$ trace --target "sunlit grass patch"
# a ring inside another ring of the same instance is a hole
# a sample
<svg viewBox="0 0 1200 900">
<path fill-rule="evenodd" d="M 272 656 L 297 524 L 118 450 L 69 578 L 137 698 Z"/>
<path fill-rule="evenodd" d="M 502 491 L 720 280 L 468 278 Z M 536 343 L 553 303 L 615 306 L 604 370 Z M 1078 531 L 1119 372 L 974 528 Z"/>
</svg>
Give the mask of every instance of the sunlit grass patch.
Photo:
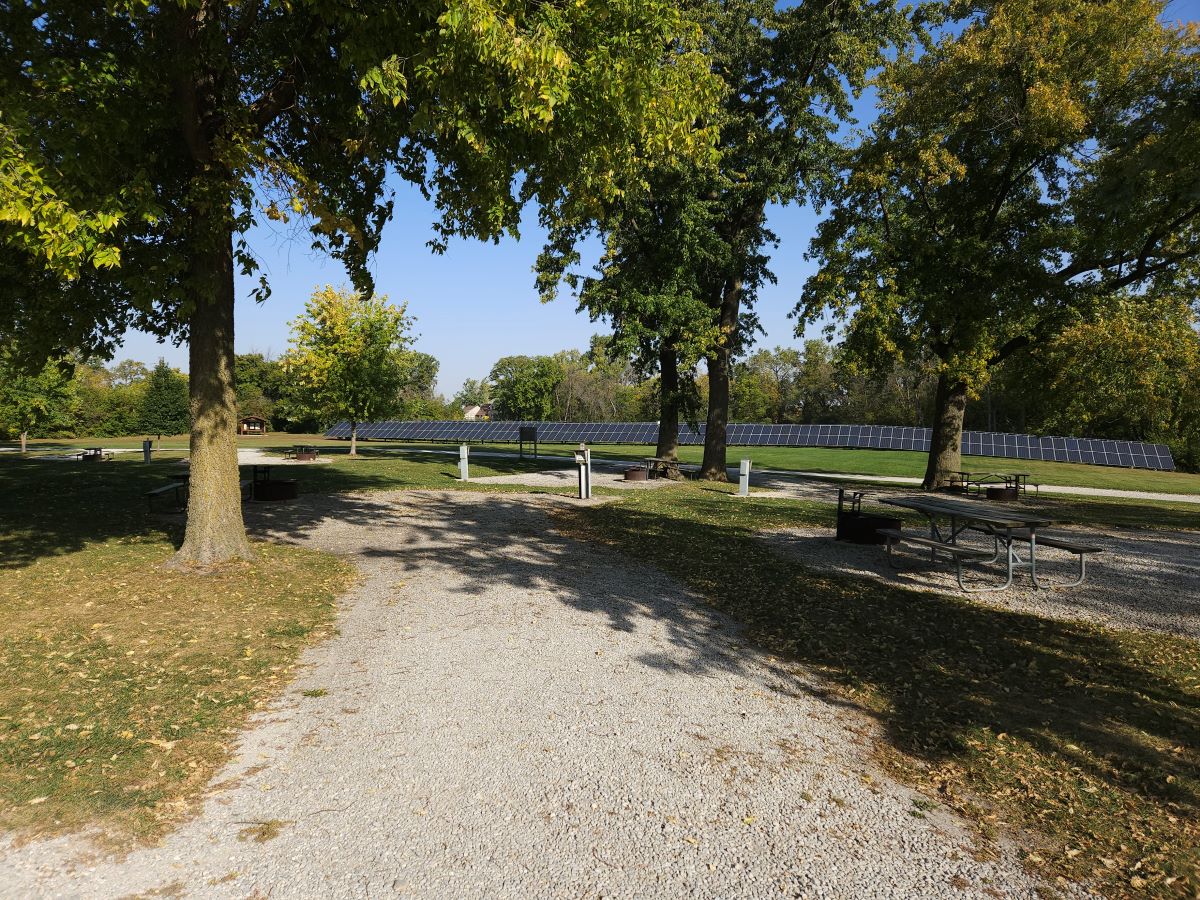
<svg viewBox="0 0 1200 900">
<path fill-rule="evenodd" d="M 89 542 L 66 555 L 44 556 L 17 570 L 0 571 L 0 826 L 33 832 L 67 831 L 95 825 L 113 833 L 149 837 L 179 818 L 225 758 L 245 717 L 290 680 L 290 670 L 302 647 L 329 631 L 335 599 L 352 578 L 349 564 L 333 556 L 260 543 L 255 562 L 231 565 L 206 574 L 171 571 L 161 565 L 174 550 L 168 542 L 147 537 Z"/>
</svg>

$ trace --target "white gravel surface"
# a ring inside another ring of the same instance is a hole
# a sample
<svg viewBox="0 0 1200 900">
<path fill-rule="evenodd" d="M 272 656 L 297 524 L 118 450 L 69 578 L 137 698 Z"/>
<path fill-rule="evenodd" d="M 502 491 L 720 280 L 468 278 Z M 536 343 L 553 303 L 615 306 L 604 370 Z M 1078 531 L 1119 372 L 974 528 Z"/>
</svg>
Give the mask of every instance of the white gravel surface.
<svg viewBox="0 0 1200 900">
<path fill-rule="evenodd" d="M 578 474 L 575 468 L 489 476 L 471 477 L 469 482 L 483 484 L 516 484 L 528 486 L 558 487 L 576 489 L 578 485 Z M 643 481 L 625 481 L 624 476 L 624 467 L 619 471 L 598 468 L 594 466 L 592 472 L 592 488 L 603 487 L 634 490 L 659 488 L 675 483 L 665 478 L 650 479 Z"/>
<path fill-rule="evenodd" d="M 658 571 L 554 533 L 544 507 L 564 500 L 484 494 L 417 493 L 305 497 L 293 504 L 250 508 L 255 531 L 344 553 L 356 559 L 364 579 L 342 605 L 337 636 L 305 654 L 303 675 L 272 708 L 259 714 L 199 815 L 157 846 L 120 859 L 92 855 L 78 837 L 0 849 L 0 870 L 6 896 L 114 897 L 143 892 L 202 897 L 760 897 L 1036 897 L 1036 887 L 1006 849 L 998 862 L 978 861 L 969 834 L 945 812 L 916 816 L 915 793 L 888 780 L 869 761 L 870 723 L 860 713 L 826 699 L 820 685 L 784 670 L 743 645 L 736 628 Z M 278 836 L 259 844 L 244 830 L 272 820 L 281 824 Z M 328 695 L 306 699 L 300 691 L 317 689 Z"/>
<path fill-rule="evenodd" d="M 974 601 L 1059 619 L 1088 621 L 1120 628 L 1165 632 L 1200 639 L 1200 533 L 1063 527 L 1047 532 L 1103 547 L 1106 552 L 1089 558 L 1085 583 L 1071 588 L 1034 589 L 1027 569 L 1016 569 L 1013 586 L 1006 590 L 969 594 Z M 897 570 L 888 565 L 884 547 L 834 541 L 831 527 L 787 529 L 762 533 L 764 538 L 777 550 L 808 566 L 887 581 L 917 590 L 942 593 L 961 593 L 949 564 L 943 559 L 931 567 L 927 554 L 911 547 L 896 551 Z M 1078 568 L 1075 555 L 1042 546 L 1038 551 L 1038 575 L 1056 581 L 1074 580 Z M 973 587 L 1004 582 L 1003 562 L 986 565 L 964 564 L 964 580 Z M 981 535 L 970 535 L 962 542 L 991 550 L 993 544 Z"/>
</svg>

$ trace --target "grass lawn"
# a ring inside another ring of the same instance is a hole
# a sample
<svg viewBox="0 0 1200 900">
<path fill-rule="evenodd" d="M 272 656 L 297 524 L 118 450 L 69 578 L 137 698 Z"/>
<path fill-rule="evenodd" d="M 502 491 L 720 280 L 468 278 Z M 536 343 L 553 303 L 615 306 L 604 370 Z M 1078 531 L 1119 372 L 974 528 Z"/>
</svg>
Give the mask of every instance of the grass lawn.
<svg viewBox="0 0 1200 900">
<path fill-rule="evenodd" d="M 687 483 L 649 491 L 620 492 L 615 504 L 558 511 L 564 527 L 583 538 L 606 543 L 673 573 L 748 627 L 751 640 L 778 660 L 824 674 L 843 697 L 880 723 L 882 764 L 991 834 L 1017 832 L 1030 864 L 1052 878 L 1093 879 L 1110 897 L 1200 892 L 1200 655 L 1194 642 L 1061 622 L 806 569 L 777 555 L 754 536 L 761 528 L 832 523 L 832 503 L 728 497 L 729 486 Z M 228 741 L 250 711 L 284 687 L 301 647 L 327 633 L 335 599 L 352 577 L 344 563 L 328 555 L 260 544 L 260 560 L 195 579 L 160 569 L 180 535 L 182 516 L 148 516 L 142 492 L 182 474 L 172 459 L 86 464 L 0 458 L 0 660 L 9 676 L 0 686 L 0 827 L 60 832 L 96 823 L 124 835 L 153 836 L 179 817 L 226 757 Z M 370 443 L 361 457 L 290 468 L 304 492 L 425 488 L 521 491 L 521 486 L 459 484 L 455 456 L 401 452 Z M 1035 501 L 1059 520 L 1150 527 L 1196 527 L 1196 507 L 1184 504 L 1059 497 Z M 476 457 L 471 472 L 478 476 L 545 468 L 542 462 Z M 300 441 L 289 435 L 260 447 L 287 447 Z"/>
<path fill-rule="evenodd" d="M 183 515 L 150 515 L 143 492 L 183 476 L 176 453 L 145 465 L 138 456 L 97 464 L 0 457 L 0 663 L 6 674 L 0 685 L 0 827 L 39 833 L 72 831 L 94 824 L 118 837 L 152 838 L 178 819 L 227 757 L 230 740 L 249 713 L 285 687 L 291 666 L 305 645 L 329 633 L 336 598 L 352 580 L 352 568 L 335 556 L 268 544 L 257 544 L 258 559 L 204 575 L 184 574 L 162 568 L 182 536 Z M 305 492 L 456 487 L 456 460 L 439 456 L 404 459 L 368 451 L 361 458 L 295 469 Z M 517 460 L 496 460 L 492 466 L 474 466 L 474 475 L 497 474 L 537 467 Z M 522 490 L 500 484 L 488 490 Z"/>
<path fill-rule="evenodd" d="M 751 458 L 755 468 L 846 475 L 866 475 L 920 478 L 924 476 L 927 454 L 908 451 L 765 447 L 729 447 L 728 462 L 735 467 L 743 456 Z M 1200 475 L 1075 464 L 968 456 L 963 458 L 964 470 L 983 473 L 998 472 L 1028 472 L 1033 482 L 1051 485 L 1077 486 L 1185 494 L 1200 494 Z M 640 460 L 653 453 L 653 448 L 637 445 L 593 445 L 593 457 Z M 699 465 L 703 454 L 702 447 L 680 447 L 680 461 Z M 541 445 L 540 452 L 559 455 L 570 454 L 572 445 Z M 481 449 L 514 451 L 514 445 L 496 445 Z"/>
<path fill-rule="evenodd" d="M 917 478 L 923 477 L 927 458 L 925 454 L 907 451 L 764 447 L 729 447 L 728 459 L 734 467 L 743 456 L 751 457 L 756 468 L 827 474 Z M 1200 495 L 1200 475 L 1178 472 L 1161 472 L 1075 464 L 968 456 L 963 459 L 964 470 L 975 472 L 1027 472 L 1032 482 L 1043 484 Z M 653 453 L 653 448 L 641 445 L 599 445 L 592 445 L 593 457 L 600 459 L 640 460 Z M 360 448 L 377 448 L 456 451 L 457 445 L 421 443 L 360 442 Z M 544 455 L 569 456 L 575 445 L 542 444 L 538 450 Z M 698 465 L 702 457 L 702 447 L 680 447 L 681 461 Z M 472 451 L 516 452 L 516 445 L 472 445 Z M 346 441 L 329 441 L 330 448 L 345 447 Z M 288 448 L 296 441 L 284 443 Z"/>
<path fill-rule="evenodd" d="M 333 555 L 260 544 L 258 560 L 202 575 L 175 573 L 160 566 L 174 550 L 177 529 L 147 515 L 142 492 L 171 476 L 171 465 L 117 462 L 93 465 L 0 459 L 0 663 L 6 675 L 0 682 L 0 827 L 35 833 L 60 832 L 98 825 L 113 837 L 151 838 L 182 816 L 228 755 L 230 741 L 249 713 L 283 688 L 301 648 L 329 632 L 336 597 L 352 580 L 352 567 Z"/>
<path fill-rule="evenodd" d="M 1200 888 L 1200 652 L 1194 642 L 1181 638 L 1121 632 L 995 609 L 957 597 L 930 595 L 804 568 L 782 558 L 754 536 L 759 529 L 831 522 L 827 505 L 784 500 L 732 501 L 715 488 L 686 484 L 658 491 L 629 493 L 610 505 L 557 512 L 565 528 L 581 538 L 603 542 L 673 573 L 749 628 L 749 637 L 777 660 L 820 672 L 835 685 L 842 698 L 880 723 L 880 760 L 889 770 L 975 823 L 984 834 L 1016 833 L 1027 862 L 1050 878 L 1091 879 L 1110 897 L 1194 895 Z"/>
<path fill-rule="evenodd" d="M 1075 486 L 1200 495 L 1200 475 L 1178 472 L 1161 472 L 1054 462 L 1011 460 L 989 457 L 963 457 L 963 468 L 973 472 L 1028 472 L 1033 482 L 1050 485 Z M 757 468 L 845 475 L 864 475 L 922 478 L 927 460 L 926 454 L 907 451 L 768 447 L 729 448 L 729 463 L 736 466 L 739 459 L 749 455 Z M 281 453 L 297 444 L 313 444 L 327 453 L 348 453 L 348 441 L 326 439 L 322 436 L 275 433 L 260 437 L 240 437 L 239 446 L 258 448 L 270 453 Z M 141 448 L 141 436 L 121 438 L 85 438 L 69 440 L 44 439 L 30 442 L 31 452 L 35 453 L 102 445 L 107 448 Z M 640 460 L 654 451 L 643 445 L 592 445 L 594 458 Z M 438 450 L 456 455 L 457 444 L 359 441 L 361 451 L 384 449 Z M 163 437 L 161 444 L 163 451 L 187 450 L 187 435 Z M 575 445 L 541 444 L 540 453 L 556 456 L 569 456 Z M 700 464 L 702 447 L 680 447 L 681 461 Z M 472 445 L 472 451 L 516 452 L 515 444 Z"/>
</svg>

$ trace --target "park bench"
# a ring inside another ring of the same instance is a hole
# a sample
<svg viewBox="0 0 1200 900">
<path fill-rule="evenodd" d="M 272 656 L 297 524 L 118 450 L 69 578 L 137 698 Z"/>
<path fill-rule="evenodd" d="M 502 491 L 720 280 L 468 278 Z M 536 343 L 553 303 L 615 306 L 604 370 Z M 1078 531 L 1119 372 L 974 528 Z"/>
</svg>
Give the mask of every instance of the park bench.
<svg viewBox="0 0 1200 900">
<path fill-rule="evenodd" d="M 680 479 L 680 465 L 678 459 L 673 459 L 654 457 L 644 457 L 648 478 L 654 478 L 659 477 L 659 472 L 664 477 L 671 479 Z"/>
<path fill-rule="evenodd" d="M 988 551 L 961 546 L 930 538 L 904 534 L 900 529 L 882 528 L 876 530 L 885 540 L 888 563 L 894 568 L 898 568 L 895 563 L 893 553 L 894 548 L 900 545 L 930 550 L 930 562 L 936 562 L 938 553 L 947 556 L 954 563 L 956 579 L 960 588 L 966 592 L 978 592 L 1000 588 L 971 588 L 966 586 L 963 580 L 962 565 L 964 560 L 986 560 L 994 556 Z"/>
</svg>

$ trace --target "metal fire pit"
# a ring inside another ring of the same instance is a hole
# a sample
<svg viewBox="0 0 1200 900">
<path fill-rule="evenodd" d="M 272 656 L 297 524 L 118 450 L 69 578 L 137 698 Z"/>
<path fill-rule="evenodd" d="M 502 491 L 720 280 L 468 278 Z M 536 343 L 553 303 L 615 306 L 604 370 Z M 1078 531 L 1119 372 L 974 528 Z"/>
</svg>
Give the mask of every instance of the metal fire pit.
<svg viewBox="0 0 1200 900">
<path fill-rule="evenodd" d="M 624 471 L 624 480 L 628 482 L 639 482 L 646 481 L 648 476 L 646 468 L 643 465 L 629 468 Z"/>
<path fill-rule="evenodd" d="M 845 488 L 838 490 L 838 502 L 835 539 L 860 544 L 882 544 L 886 540 L 878 533 L 878 529 L 900 529 L 902 524 L 901 519 L 896 517 L 862 513 L 861 508 L 862 492 L 853 492 L 849 499 L 849 508 L 845 506 Z"/>
</svg>

